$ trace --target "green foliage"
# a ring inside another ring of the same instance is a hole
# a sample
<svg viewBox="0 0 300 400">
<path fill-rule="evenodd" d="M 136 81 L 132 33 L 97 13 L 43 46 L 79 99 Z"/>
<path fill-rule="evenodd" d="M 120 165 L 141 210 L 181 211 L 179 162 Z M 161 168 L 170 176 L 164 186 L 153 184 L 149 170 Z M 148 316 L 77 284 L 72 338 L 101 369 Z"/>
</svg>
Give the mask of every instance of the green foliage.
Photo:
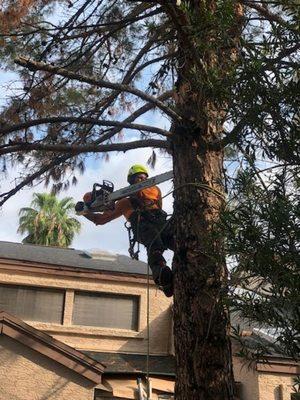
<svg viewBox="0 0 300 400">
<path fill-rule="evenodd" d="M 299 168 L 288 172 L 285 167 L 275 173 L 271 172 L 268 177 L 264 176 L 265 184 L 264 186 L 250 168 L 239 173 L 236 179 L 231 193 L 232 199 L 223 215 L 223 223 L 222 232 L 226 234 L 226 252 L 232 264 L 231 273 L 231 279 L 232 287 L 239 288 L 232 293 L 232 310 L 239 313 L 241 317 L 259 328 L 269 329 L 276 338 L 272 347 L 277 352 L 283 352 L 294 358 L 300 358 L 300 282 L 299 278 L 300 270 L 300 197 L 295 184 L 295 178 L 299 172 Z"/>
<path fill-rule="evenodd" d="M 297 376 L 293 379 L 293 385 L 292 387 L 293 391 L 298 395 L 295 395 L 293 400 L 300 396 L 300 377 L 299 375 Z"/>
<path fill-rule="evenodd" d="M 71 244 L 75 234 L 80 232 L 80 223 L 74 218 L 70 216 L 74 209 L 74 204 L 71 197 L 67 197 L 59 200 L 53 195 L 45 193 L 34 193 L 31 208 L 21 208 L 19 214 L 20 215 L 18 232 L 22 234 L 26 233 L 28 235 L 23 239 L 23 243 L 27 243 L 50 246 L 67 247 Z"/>
</svg>

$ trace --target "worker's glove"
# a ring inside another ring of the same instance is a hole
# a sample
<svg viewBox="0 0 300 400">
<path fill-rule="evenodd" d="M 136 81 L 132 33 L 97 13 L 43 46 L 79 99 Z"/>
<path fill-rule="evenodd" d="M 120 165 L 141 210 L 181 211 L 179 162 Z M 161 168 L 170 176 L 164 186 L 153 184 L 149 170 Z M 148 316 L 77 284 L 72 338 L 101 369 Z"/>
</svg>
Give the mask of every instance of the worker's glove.
<svg viewBox="0 0 300 400">
<path fill-rule="evenodd" d="M 88 203 L 91 202 L 92 198 L 92 192 L 88 192 L 84 194 L 83 199 L 84 203 Z"/>
<path fill-rule="evenodd" d="M 88 208 L 92 200 L 92 192 L 86 192 L 83 197 L 83 201 L 77 202 L 75 206 L 75 211 L 77 215 L 84 215 L 88 213 L 89 212 Z"/>
<path fill-rule="evenodd" d="M 85 203 L 81 201 L 75 204 L 75 211 L 77 215 L 84 215 L 86 212 L 85 207 Z"/>
</svg>

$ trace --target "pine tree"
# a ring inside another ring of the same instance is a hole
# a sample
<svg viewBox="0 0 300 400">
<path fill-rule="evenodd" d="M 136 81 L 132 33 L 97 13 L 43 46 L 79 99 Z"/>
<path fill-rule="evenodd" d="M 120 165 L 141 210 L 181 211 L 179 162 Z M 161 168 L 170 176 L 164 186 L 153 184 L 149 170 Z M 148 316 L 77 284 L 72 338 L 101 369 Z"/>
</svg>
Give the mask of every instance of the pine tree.
<svg viewBox="0 0 300 400">
<path fill-rule="evenodd" d="M 64 176 L 72 170 L 75 184 L 77 171 L 83 171 L 86 155 L 148 147 L 164 149 L 172 156 L 174 171 L 174 209 L 176 246 L 173 267 L 175 273 L 174 328 L 177 370 L 176 398 L 181 400 L 200 399 L 233 399 L 233 381 L 228 306 L 243 307 L 244 316 L 266 322 L 265 305 L 256 314 L 254 298 L 236 300 L 235 293 L 227 294 L 236 283 L 244 289 L 248 270 L 265 280 L 266 273 L 244 261 L 255 253 L 260 261 L 257 234 L 248 235 L 261 216 L 258 232 L 264 231 L 269 217 L 286 201 L 277 197 L 276 174 L 288 176 L 288 184 L 298 188 L 299 159 L 297 51 L 299 47 L 298 6 L 295 0 L 242 1 L 224 0 L 195 1 L 156 0 L 148 1 L 79 0 L 60 2 L 56 9 L 53 1 L 16 1 L 6 0 L 0 17 L 3 46 L 0 55 L 2 66 L 16 69 L 24 85 L 21 93 L 13 95 L 1 114 L 1 153 L 3 170 L 11 163 L 23 162 L 30 173 L 8 192 L 1 194 L 1 205 L 23 187 L 43 176 L 46 183 L 52 182 L 56 191 L 70 185 Z M 154 110 L 168 120 L 171 128 L 158 127 L 135 121 Z M 283 270 L 290 268 L 288 259 L 277 255 L 285 246 L 274 249 L 272 271 L 280 264 Z M 228 254 L 234 259 L 234 268 L 229 280 L 225 259 Z M 284 298 L 286 290 L 275 281 L 268 282 Z M 299 236 L 295 236 L 292 245 L 286 251 L 292 254 L 294 246 L 299 250 Z M 280 231 L 269 223 L 270 235 L 280 236 Z M 251 187 L 258 187 L 261 197 L 251 196 Z M 261 202 L 261 208 L 249 213 L 248 208 L 255 206 L 255 201 Z M 140 132 L 140 140 L 131 140 L 131 131 Z M 276 317 L 266 320 L 280 325 L 280 318 Z M 271 173 L 264 176 L 267 162 Z M 266 249 L 272 244 L 265 236 Z M 57 19 L 54 24 L 50 17 L 56 13 Z"/>
</svg>

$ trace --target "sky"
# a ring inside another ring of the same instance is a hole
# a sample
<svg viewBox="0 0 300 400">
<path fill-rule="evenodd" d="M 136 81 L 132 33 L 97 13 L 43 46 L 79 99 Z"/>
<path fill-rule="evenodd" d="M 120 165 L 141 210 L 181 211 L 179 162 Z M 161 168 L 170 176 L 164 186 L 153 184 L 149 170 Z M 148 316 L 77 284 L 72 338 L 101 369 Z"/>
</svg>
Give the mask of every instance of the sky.
<svg viewBox="0 0 300 400">
<path fill-rule="evenodd" d="M 88 163 L 88 166 L 83 175 L 79 176 L 77 185 L 73 186 L 59 194 L 59 198 L 70 196 L 76 201 L 81 201 L 84 193 L 92 190 L 93 182 L 101 183 L 104 179 L 112 181 L 115 186 L 115 190 L 127 186 L 127 172 L 131 165 L 138 163 L 146 165 L 149 171 L 149 176 L 154 176 L 172 169 L 172 163 L 171 158 L 163 155 L 159 155 L 156 164 L 155 169 L 148 167 L 146 163 L 152 153 L 152 149 L 147 148 L 129 151 L 125 153 L 111 153 L 109 161 L 100 160 Z M 80 233 L 76 235 L 71 246 L 73 248 L 87 250 L 97 249 L 104 250 L 109 252 L 128 255 L 128 235 L 124 226 L 125 220 L 123 216 L 103 226 L 96 226 L 91 222 L 81 216 L 75 216 L 82 224 Z M 34 192 L 38 193 L 48 191 L 41 183 L 40 184 L 33 187 L 29 187 L 25 188 L 10 199 L 0 209 L 0 221 L 2 229 L 0 231 L 0 240 L 15 242 L 21 242 L 24 235 L 17 234 L 18 224 L 18 213 L 21 207 L 29 207 Z M 3 192 L 13 184 L 14 179 L 17 175 L 18 170 L 13 170 L 8 173 L 7 181 L 1 183 L 0 191 Z M 163 208 L 171 215 L 173 206 L 173 199 L 172 194 L 164 199 Z M 167 194 L 172 188 L 172 182 L 171 181 L 160 184 L 163 195 Z M 146 255 L 145 251 L 141 251 L 140 259 L 146 262 Z M 172 253 L 167 251 L 166 256 L 168 261 L 171 261 Z"/>
</svg>

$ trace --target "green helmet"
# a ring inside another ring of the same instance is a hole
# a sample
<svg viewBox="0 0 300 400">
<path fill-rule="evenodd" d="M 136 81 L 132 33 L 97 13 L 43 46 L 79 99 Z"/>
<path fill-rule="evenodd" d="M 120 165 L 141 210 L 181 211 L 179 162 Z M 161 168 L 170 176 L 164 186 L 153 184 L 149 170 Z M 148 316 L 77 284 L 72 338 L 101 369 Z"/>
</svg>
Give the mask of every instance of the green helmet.
<svg viewBox="0 0 300 400">
<path fill-rule="evenodd" d="M 132 181 L 132 177 L 136 174 L 142 173 L 147 175 L 148 178 L 148 172 L 146 168 L 142 165 L 138 164 L 136 164 L 132 166 L 131 167 L 128 172 L 127 180 L 130 184 Z"/>
</svg>

